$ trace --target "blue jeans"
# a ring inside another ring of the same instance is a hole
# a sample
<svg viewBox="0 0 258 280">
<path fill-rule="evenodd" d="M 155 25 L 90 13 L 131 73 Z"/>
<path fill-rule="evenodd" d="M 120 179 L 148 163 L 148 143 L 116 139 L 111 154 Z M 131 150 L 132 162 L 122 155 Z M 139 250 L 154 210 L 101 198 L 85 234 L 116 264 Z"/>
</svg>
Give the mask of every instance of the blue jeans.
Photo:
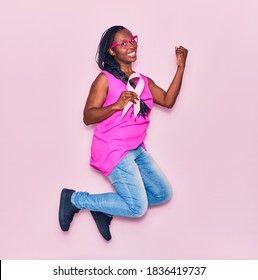
<svg viewBox="0 0 258 280">
<path fill-rule="evenodd" d="M 77 208 L 98 211 L 114 216 L 131 217 L 141 217 L 146 213 L 148 206 L 153 206 L 167 202 L 172 197 L 172 189 L 169 182 L 151 156 L 140 146 L 137 149 L 129 151 L 125 157 L 121 160 L 108 176 L 108 177 L 116 192 L 97 194 L 90 194 L 86 192 L 75 192 L 72 197 L 72 202 Z"/>
</svg>

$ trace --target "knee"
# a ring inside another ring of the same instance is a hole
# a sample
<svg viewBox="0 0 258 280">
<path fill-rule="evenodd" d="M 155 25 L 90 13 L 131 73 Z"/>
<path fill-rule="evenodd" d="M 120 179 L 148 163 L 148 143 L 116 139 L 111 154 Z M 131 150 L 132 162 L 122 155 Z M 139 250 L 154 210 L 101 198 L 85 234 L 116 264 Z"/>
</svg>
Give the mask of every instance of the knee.
<svg viewBox="0 0 258 280">
<path fill-rule="evenodd" d="M 170 201 L 172 197 L 173 193 L 172 188 L 170 185 L 166 187 L 167 188 L 163 190 L 162 193 L 156 194 L 154 201 L 152 201 L 151 205 L 154 205 L 166 203 Z"/>
<path fill-rule="evenodd" d="M 173 190 L 171 186 L 169 186 L 164 194 L 164 202 L 167 202 L 171 200 L 173 195 Z"/>
<path fill-rule="evenodd" d="M 148 201 L 146 200 L 147 201 L 142 201 L 134 204 L 129 207 L 131 215 L 131 217 L 135 218 L 139 218 L 143 216 L 144 216 L 147 211 L 148 207 Z"/>
</svg>

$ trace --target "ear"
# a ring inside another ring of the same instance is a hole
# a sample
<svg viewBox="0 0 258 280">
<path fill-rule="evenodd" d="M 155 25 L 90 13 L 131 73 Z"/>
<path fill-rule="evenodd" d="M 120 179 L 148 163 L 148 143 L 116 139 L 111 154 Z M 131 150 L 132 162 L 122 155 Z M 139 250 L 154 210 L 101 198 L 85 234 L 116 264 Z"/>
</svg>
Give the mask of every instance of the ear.
<svg viewBox="0 0 258 280">
<path fill-rule="evenodd" d="M 110 55 L 115 56 L 116 54 L 113 49 L 109 48 L 108 52 L 109 52 Z"/>
</svg>

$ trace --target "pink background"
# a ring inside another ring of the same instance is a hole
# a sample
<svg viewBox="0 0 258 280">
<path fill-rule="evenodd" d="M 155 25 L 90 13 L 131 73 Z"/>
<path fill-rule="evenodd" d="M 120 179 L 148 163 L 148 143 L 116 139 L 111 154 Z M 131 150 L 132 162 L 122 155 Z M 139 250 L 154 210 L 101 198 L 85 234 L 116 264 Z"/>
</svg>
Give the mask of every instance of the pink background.
<svg viewBox="0 0 258 280">
<path fill-rule="evenodd" d="M 144 1 L 97 1 L 37 0 L 7 0 L 0 3 L 0 98 L 1 146 L 0 259 L 258 259 L 258 253 L 258 174 L 257 170 L 258 156 L 257 101 L 258 89 L 257 76 L 258 72 L 257 1 L 246 0 Z M 181 93 L 175 106 L 171 111 L 156 107 L 152 111 L 152 121 L 146 142 L 148 149 L 166 173 L 173 184 L 174 196 L 170 204 L 150 209 L 144 218 L 138 220 L 114 218 L 111 229 L 113 237 L 112 242 L 106 242 L 101 238 L 91 217 L 87 211 L 77 215 L 68 234 L 60 231 L 57 218 L 60 191 L 63 186 L 97 193 L 113 190 L 107 180 L 88 165 L 91 139 L 93 127 L 85 127 L 82 121 L 82 113 L 90 85 L 99 71 L 94 59 L 101 34 L 113 24 L 122 24 L 139 36 L 139 53 L 134 69 L 149 76 L 160 86 L 167 88 L 175 72 L 174 45 L 182 45 L 190 50 Z"/>
</svg>

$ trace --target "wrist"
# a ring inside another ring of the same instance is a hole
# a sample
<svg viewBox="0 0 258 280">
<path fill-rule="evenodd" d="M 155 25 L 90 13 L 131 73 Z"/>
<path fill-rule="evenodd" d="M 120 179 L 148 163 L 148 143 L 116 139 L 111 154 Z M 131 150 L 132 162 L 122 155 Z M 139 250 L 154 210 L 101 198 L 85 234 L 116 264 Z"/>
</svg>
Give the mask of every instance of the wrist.
<svg viewBox="0 0 258 280">
<path fill-rule="evenodd" d="M 111 110 L 114 112 L 121 110 L 116 103 L 115 103 L 111 105 Z"/>
<path fill-rule="evenodd" d="M 185 69 L 185 65 L 178 65 L 177 70 L 177 72 L 182 73 L 183 73 Z"/>
</svg>

